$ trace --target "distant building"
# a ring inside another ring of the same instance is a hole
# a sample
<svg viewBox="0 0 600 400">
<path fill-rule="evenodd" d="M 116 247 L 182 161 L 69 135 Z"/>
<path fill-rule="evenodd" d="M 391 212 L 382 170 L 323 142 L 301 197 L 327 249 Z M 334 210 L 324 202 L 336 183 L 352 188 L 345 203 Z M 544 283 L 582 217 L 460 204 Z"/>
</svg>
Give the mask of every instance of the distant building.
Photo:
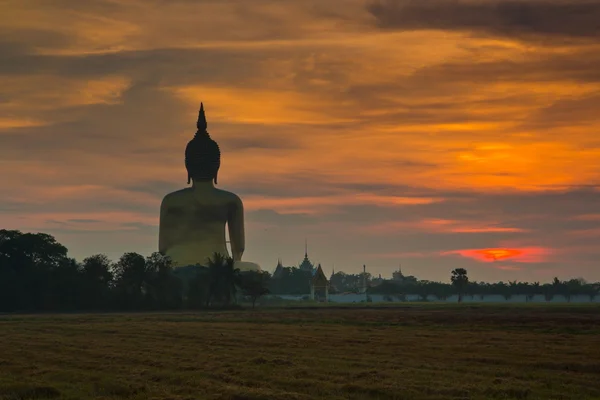
<svg viewBox="0 0 600 400">
<path fill-rule="evenodd" d="M 278 262 L 272 277 L 276 279 L 281 277 L 283 273 L 284 267 L 282 264 L 282 263 L 281 259 L 278 259 Z"/>
<path fill-rule="evenodd" d="M 392 280 L 395 281 L 401 282 L 405 280 L 405 278 L 401 270 L 401 268 L 400 266 L 398 270 L 393 272 L 392 276 Z"/>
<path fill-rule="evenodd" d="M 311 300 L 321 300 L 328 303 L 329 297 L 329 288 L 330 284 L 326 277 L 320 264 L 318 264 L 317 268 L 314 268 L 311 273 L 310 284 L 310 296 Z"/>
<path fill-rule="evenodd" d="M 308 272 L 312 274 L 315 269 L 314 264 L 309 260 L 307 250 L 307 244 L 305 241 L 305 255 L 303 261 L 299 264 L 299 268 L 300 270 Z"/>
<path fill-rule="evenodd" d="M 381 277 L 381 274 L 378 274 L 380 275 L 376 278 L 372 278 L 370 282 L 370 287 L 374 287 L 378 286 L 384 282 L 386 280 Z"/>
</svg>

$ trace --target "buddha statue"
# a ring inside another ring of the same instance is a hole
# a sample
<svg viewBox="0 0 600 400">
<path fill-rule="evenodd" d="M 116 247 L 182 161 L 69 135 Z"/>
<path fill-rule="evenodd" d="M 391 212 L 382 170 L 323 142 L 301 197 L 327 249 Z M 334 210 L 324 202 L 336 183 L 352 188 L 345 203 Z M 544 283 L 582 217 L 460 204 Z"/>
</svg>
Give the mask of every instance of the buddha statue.
<svg viewBox="0 0 600 400">
<path fill-rule="evenodd" d="M 203 104 L 201 104 L 197 124 L 197 131 L 194 137 L 187 145 L 185 152 L 185 164 L 188 174 L 188 184 L 192 181 L 192 186 L 166 195 L 161 203 L 159 233 L 159 252 L 170 257 L 176 268 L 199 264 L 204 266 L 216 252 L 229 257 L 226 241 L 225 229 L 226 224 L 229 232 L 230 245 L 235 267 L 243 271 L 260 270 L 258 264 L 241 261 L 245 246 L 244 217 L 243 204 L 240 198 L 233 193 L 216 188 L 221 155 L 219 145 L 209 136 Z"/>
</svg>

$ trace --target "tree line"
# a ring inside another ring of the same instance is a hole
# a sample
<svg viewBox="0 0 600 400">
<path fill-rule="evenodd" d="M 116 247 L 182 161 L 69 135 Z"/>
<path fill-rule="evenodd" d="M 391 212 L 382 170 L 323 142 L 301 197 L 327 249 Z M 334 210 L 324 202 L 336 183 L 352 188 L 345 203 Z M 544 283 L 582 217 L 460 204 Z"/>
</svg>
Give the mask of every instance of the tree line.
<svg viewBox="0 0 600 400">
<path fill-rule="evenodd" d="M 244 298 L 254 304 L 257 298 L 267 293 L 268 273 L 254 272 L 242 272 L 234 268 L 233 259 L 216 254 L 203 266 L 198 265 L 174 269 L 170 259 L 158 253 L 154 253 L 147 257 L 131 252 L 123 254 L 115 263 L 102 254 L 89 256 L 81 262 L 67 256 L 67 248 L 50 235 L 42 233 L 24 233 L 14 230 L 0 230 L 0 311 L 24 311 L 161 310 L 194 309 L 212 307 L 229 307 L 237 304 Z"/>
<path fill-rule="evenodd" d="M 370 289 L 369 293 L 385 295 L 391 299 L 395 297 L 401 299 L 408 294 L 419 296 L 420 300 L 425 301 L 435 299 L 444 301 L 457 294 L 459 302 L 468 297 L 474 300 L 483 300 L 490 296 L 501 296 L 507 301 L 516 296 L 524 296 L 526 302 L 532 301 L 535 296 L 542 296 L 547 301 L 551 301 L 559 296 L 569 303 L 574 296 L 587 296 L 591 302 L 600 295 L 600 282 L 594 283 L 589 283 L 580 278 L 561 281 L 559 278 L 555 277 L 552 282 L 542 284 L 538 282 L 531 283 L 514 281 L 491 283 L 469 281 L 466 269 L 459 268 L 452 271 L 450 283 L 446 283 L 423 280 L 393 281 L 386 281 L 379 285 Z"/>
<path fill-rule="evenodd" d="M 68 256 L 67 248 L 50 235 L 42 233 L 24 233 L 14 230 L 0 230 L 0 312 L 15 311 L 170 310 L 239 306 L 243 301 L 254 305 L 259 298 L 269 293 L 276 295 L 305 295 L 310 292 L 311 273 L 295 267 L 284 267 L 273 277 L 267 272 L 241 272 L 235 268 L 233 259 L 216 254 L 204 265 L 174 268 L 170 259 L 156 252 L 147 257 L 131 252 L 123 254 L 115 263 L 102 254 L 93 255 L 79 262 Z M 450 283 L 428 281 L 409 276 L 394 280 L 375 279 L 369 273 L 349 274 L 341 272 L 332 275 L 330 281 L 330 293 L 359 293 L 367 284 L 367 294 L 382 294 L 390 301 L 403 301 L 410 295 L 418 295 L 421 300 L 445 300 L 454 295 L 461 301 L 465 296 L 484 301 L 486 296 L 501 295 L 507 300 L 514 296 L 524 296 L 529 302 L 537 295 L 542 295 L 549 302 L 558 295 L 569 301 L 573 296 L 586 295 L 592 302 L 600 293 L 600 283 L 588 283 L 580 279 L 562 281 L 556 278 L 550 283 L 502 282 L 496 283 L 470 282 L 465 269 L 460 268 L 452 271 Z"/>
<path fill-rule="evenodd" d="M 468 298 L 482 301 L 491 296 L 501 296 L 507 301 L 516 296 L 524 296 L 527 302 L 532 301 L 535 296 L 543 296 L 546 301 L 551 301 L 556 298 L 561 298 L 569 302 L 574 296 L 587 296 L 591 302 L 600 295 L 600 282 L 594 283 L 589 283 L 580 278 L 561 281 L 556 276 L 551 283 L 509 281 L 496 283 L 476 282 L 470 282 L 465 268 L 458 268 L 451 272 L 450 282 L 446 283 L 424 280 L 420 280 L 413 276 L 403 276 L 399 279 L 389 280 L 375 278 L 369 273 L 350 274 L 340 271 L 331 275 L 329 294 L 348 293 L 362 293 L 366 281 L 367 293 L 382 295 L 389 301 L 405 301 L 409 295 L 418 296 L 421 301 L 438 300 L 444 301 L 453 296 L 458 296 L 458 301 Z M 282 295 L 304 295 L 309 292 L 310 273 L 295 267 L 283 267 L 278 275 L 271 278 L 269 287 L 271 294 Z"/>
</svg>

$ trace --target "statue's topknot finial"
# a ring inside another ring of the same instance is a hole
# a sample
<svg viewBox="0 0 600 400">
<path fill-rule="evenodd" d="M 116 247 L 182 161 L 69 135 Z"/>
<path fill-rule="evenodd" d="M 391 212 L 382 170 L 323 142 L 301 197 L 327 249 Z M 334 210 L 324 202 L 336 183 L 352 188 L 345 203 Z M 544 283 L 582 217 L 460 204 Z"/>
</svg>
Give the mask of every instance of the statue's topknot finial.
<svg viewBox="0 0 600 400">
<path fill-rule="evenodd" d="M 197 124 L 198 133 L 203 133 L 207 131 L 207 123 L 203 105 L 202 101 L 201 104 L 198 117 Z"/>
<path fill-rule="evenodd" d="M 191 179 L 195 179 L 199 181 L 209 180 L 213 180 L 216 185 L 217 181 L 217 176 L 220 165 L 220 149 L 218 145 L 210 136 L 207 130 L 207 124 L 203 104 L 201 102 L 197 123 L 198 129 L 193 138 L 186 147 L 185 156 L 185 164 L 188 171 L 188 185 Z"/>
</svg>

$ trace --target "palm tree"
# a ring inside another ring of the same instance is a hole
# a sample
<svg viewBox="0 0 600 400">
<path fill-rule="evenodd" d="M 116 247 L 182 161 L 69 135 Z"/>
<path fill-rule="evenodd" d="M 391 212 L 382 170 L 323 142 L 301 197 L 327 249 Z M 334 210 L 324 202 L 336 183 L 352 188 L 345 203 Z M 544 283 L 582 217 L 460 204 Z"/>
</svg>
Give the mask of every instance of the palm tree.
<svg viewBox="0 0 600 400">
<path fill-rule="evenodd" d="M 530 300 L 534 298 L 536 295 L 541 294 L 542 290 L 541 292 L 540 282 L 535 281 L 530 287 L 531 295 Z"/>
<path fill-rule="evenodd" d="M 235 264 L 233 258 L 227 257 L 223 266 L 222 272 L 223 278 L 223 293 L 226 300 L 226 305 L 230 304 L 233 297 L 234 303 L 236 299 L 237 288 L 241 286 L 241 279 L 240 272 L 239 268 L 235 268 Z"/>
<path fill-rule="evenodd" d="M 208 271 L 208 294 L 206 298 L 206 306 L 208 307 L 211 303 L 214 297 L 218 294 L 222 279 L 221 274 L 221 269 L 224 263 L 224 256 L 219 253 L 214 253 L 213 257 L 208 259 L 207 265 Z"/>
<path fill-rule="evenodd" d="M 451 282 L 456 287 L 458 294 L 458 303 L 462 302 L 464 292 L 469 282 L 467 274 L 467 270 L 463 268 L 457 268 L 452 271 Z"/>
<path fill-rule="evenodd" d="M 214 299 L 220 299 L 225 305 L 229 305 L 237 292 L 237 288 L 240 283 L 240 272 L 238 268 L 235 268 L 234 260 L 219 253 L 214 253 L 213 258 L 208 260 L 208 293 L 206 306 L 209 306 Z"/>
</svg>

